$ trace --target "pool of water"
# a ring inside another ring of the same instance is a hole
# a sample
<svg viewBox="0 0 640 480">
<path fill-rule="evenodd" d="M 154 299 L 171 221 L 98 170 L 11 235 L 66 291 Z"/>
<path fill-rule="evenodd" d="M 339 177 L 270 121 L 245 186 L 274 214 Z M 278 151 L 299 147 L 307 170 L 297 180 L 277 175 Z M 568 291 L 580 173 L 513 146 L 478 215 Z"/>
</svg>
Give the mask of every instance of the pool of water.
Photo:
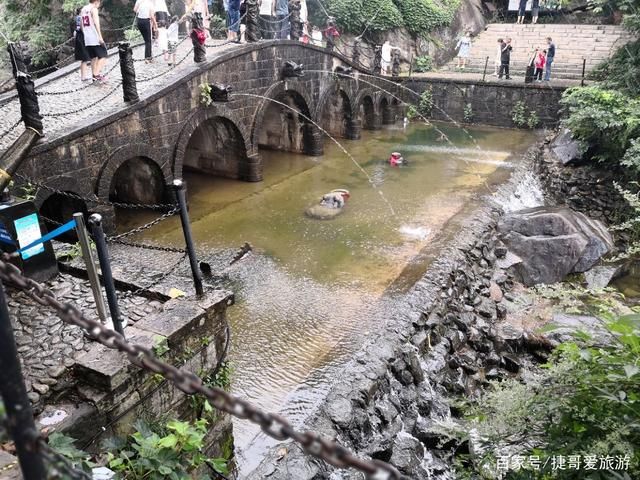
<svg viewBox="0 0 640 480">
<path fill-rule="evenodd" d="M 418 253 L 433 242 L 450 219 L 473 206 L 506 179 L 519 157 L 535 139 L 529 132 L 490 128 L 471 128 L 472 139 L 460 129 L 440 123 L 436 128 L 419 124 L 363 133 L 361 141 L 340 141 L 367 174 L 329 140 L 321 158 L 271 151 L 260 151 L 265 165 L 264 182 L 246 183 L 196 174 L 186 174 L 193 232 L 199 250 L 231 249 L 249 241 L 255 251 L 229 270 L 230 286 L 236 293 L 237 304 L 227 311 L 233 334 L 230 358 L 234 368 L 232 391 L 265 409 L 282 413 L 296 423 L 301 422 L 321 399 L 340 369 L 371 331 L 380 328 L 393 313 L 405 308 L 402 291 L 388 292 L 388 288 L 411 264 L 429 261 Z M 261 452 L 270 443 L 247 422 L 235 422 L 234 431 L 241 473 L 249 470 L 261 460 Z M 313 220 L 303 213 L 325 193 L 336 188 L 346 188 L 352 193 L 343 214 L 332 220 Z M 166 221 L 146 233 L 146 238 L 162 244 L 182 246 L 183 238 L 177 220 Z M 385 162 L 391 151 L 400 151 L 410 165 L 394 169 Z M 117 218 L 122 229 L 142 223 L 139 213 L 135 217 Z M 442 130 L 454 145 L 440 140 Z"/>
</svg>

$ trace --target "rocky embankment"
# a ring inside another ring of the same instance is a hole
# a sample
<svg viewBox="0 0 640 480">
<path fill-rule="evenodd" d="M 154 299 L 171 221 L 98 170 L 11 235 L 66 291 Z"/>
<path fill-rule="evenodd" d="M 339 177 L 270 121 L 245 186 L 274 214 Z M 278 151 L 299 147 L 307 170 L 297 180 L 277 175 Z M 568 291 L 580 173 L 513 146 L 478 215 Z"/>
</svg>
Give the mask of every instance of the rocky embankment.
<svg viewBox="0 0 640 480">
<path fill-rule="evenodd" d="M 358 353 L 305 427 L 337 441 L 361 455 L 389 462 L 410 479 L 455 479 L 451 458 L 474 450 L 469 441 L 460 443 L 449 438 L 439 426 L 460 415 L 455 400 L 476 398 L 491 380 L 518 377 L 548 358 L 551 350 L 588 319 L 554 316 L 558 329 L 545 333 L 533 333 L 538 330 L 518 316 L 518 299 L 527 285 L 560 281 L 568 274 L 587 271 L 597 263 L 600 257 L 613 249 L 613 240 L 602 223 L 567 208 L 544 207 L 516 212 L 508 211 L 534 205 L 522 204 L 521 192 L 530 191 L 532 178 L 526 169 L 543 163 L 543 155 L 549 155 L 549 148 L 531 152 L 529 161 L 494 197 L 491 203 L 466 222 L 409 296 L 412 314 L 390 319 L 386 327 Z M 277 446 L 248 478 L 294 479 L 363 478 L 356 471 L 339 471 L 307 456 L 294 444 Z"/>
</svg>

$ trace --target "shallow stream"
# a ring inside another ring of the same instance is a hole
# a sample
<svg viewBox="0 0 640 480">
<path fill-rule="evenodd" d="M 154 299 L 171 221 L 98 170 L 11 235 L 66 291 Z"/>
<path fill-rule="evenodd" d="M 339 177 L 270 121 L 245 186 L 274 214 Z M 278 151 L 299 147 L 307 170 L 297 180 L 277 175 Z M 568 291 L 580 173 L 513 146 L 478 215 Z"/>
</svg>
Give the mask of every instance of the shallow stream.
<svg viewBox="0 0 640 480">
<path fill-rule="evenodd" d="M 437 238 L 449 220 L 463 211 L 468 212 L 506 180 L 515 163 L 535 139 L 530 132 L 490 128 L 470 128 L 473 140 L 459 128 L 444 124 L 437 124 L 455 146 L 440 140 L 441 135 L 433 126 L 413 125 L 372 132 L 364 131 L 359 141 L 340 141 L 368 173 L 370 181 L 337 146 L 327 141 L 322 158 L 264 150 L 260 151 L 265 167 L 263 183 L 247 183 L 191 173 L 186 175 L 193 232 L 199 251 L 238 248 L 247 240 L 255 250 L 229 270 L 230 286 L 236 293 L 237 304 L 227 311 L 232 330 L 231 362 L 233 366 L 232 392 L 270 411 L 280 412 L 295 423 L 302 421 L 325 394 L 332 380 L 370 332 L 381 327 L 392 313 L 406 307 L 401 289 L 389 289 L 389 285 L 409 287 L 412 281 L 396 282 L 401 273 L 424 272 L 428 258 L 417 254 Z M 234 422 L 234 433 L 241 474 L 256 466 L 269 441 L 247 422 Z M 336 188 L 347 188 L 352 195 L 341 215 L 325 222 L 306 217 L 304 211 L 325 193 Z M 179 223 L 172 220 L 155 227 L 145 238 L 166 245 L 184 245 Z M 390 167 L 386 161 L 393 150 L 401 152 L 410 165 L 400 168 Z M 122 229 L 139 224 L 140 217 L 117 218 Z"/>
</svg>

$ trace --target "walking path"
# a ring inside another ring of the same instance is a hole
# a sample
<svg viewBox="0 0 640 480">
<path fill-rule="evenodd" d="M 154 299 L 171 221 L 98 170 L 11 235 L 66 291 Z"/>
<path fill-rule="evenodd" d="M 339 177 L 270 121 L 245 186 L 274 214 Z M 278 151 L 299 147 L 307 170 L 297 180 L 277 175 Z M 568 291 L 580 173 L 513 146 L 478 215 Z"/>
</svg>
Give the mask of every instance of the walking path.
<svg viewBox="0 0 640 480">
<path fill-rule="evenodd" d="M 107 73 L 108 81 L 104 83 L 83 84 L 78 73 L 79 62 L 36 81 L 36 90 L 43 119 L 45 136 L 53 137 L 62 135 L 74 128 L 93 122 L 98 118 L 114 112 L 126 106 L 123 102 L 119 59 L 116 48 L 109 56 L 103 71 Z M 144 62 L 144 46 L 135 46 L 134 51 L 134 62 L 138 95 L 143 99 L 191 71 L 197 69 L 198 65 L 194 63 L 191 40 L 187 37 L 179 44 L 176 55 L 177 64 L 172 67 L 167 66 L 161 55 L 151 63 Z M 24 130 L 21 119 L 19 102 L 14 92 L 0 96 L 0 151 L 7 149 Z M 208 40 L 207 47 L 208 58 L 212 58 L 238 45 L 219 40 Z"/>
</svg>

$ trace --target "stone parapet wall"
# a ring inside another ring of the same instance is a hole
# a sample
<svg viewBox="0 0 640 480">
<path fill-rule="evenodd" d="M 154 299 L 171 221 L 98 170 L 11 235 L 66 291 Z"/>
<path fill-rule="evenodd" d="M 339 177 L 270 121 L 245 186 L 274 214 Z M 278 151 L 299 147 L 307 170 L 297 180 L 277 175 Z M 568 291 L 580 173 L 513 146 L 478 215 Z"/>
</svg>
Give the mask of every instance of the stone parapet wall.
<svg viewBox="0 0 640 480">
<path fill-rule="evenodd" d="M 527 116 L 534 111 L 540 120 L 538 127 L 556 127 L 560 121 L 559 102 L 565 89 L 561 87 L 541 87 L 535 84 L 513 83 L 487 83 L 477 80 L 456 80 L 432 78 L 417 78 L 401 82 L 403 86 L 415 91 L 416 94 L 404 91 L 405 101 L 415 104 L 419 102 L 418 96 L 427 90 L 431 91 L 434 106 L 430 116 L 434 120 L 466 122 L 465 111 L 470 104 L 473 123 L 503 127 L 516 127 L 513 121 L 513 110 L 518 102 L 524 102 Z"/>
</svg>

